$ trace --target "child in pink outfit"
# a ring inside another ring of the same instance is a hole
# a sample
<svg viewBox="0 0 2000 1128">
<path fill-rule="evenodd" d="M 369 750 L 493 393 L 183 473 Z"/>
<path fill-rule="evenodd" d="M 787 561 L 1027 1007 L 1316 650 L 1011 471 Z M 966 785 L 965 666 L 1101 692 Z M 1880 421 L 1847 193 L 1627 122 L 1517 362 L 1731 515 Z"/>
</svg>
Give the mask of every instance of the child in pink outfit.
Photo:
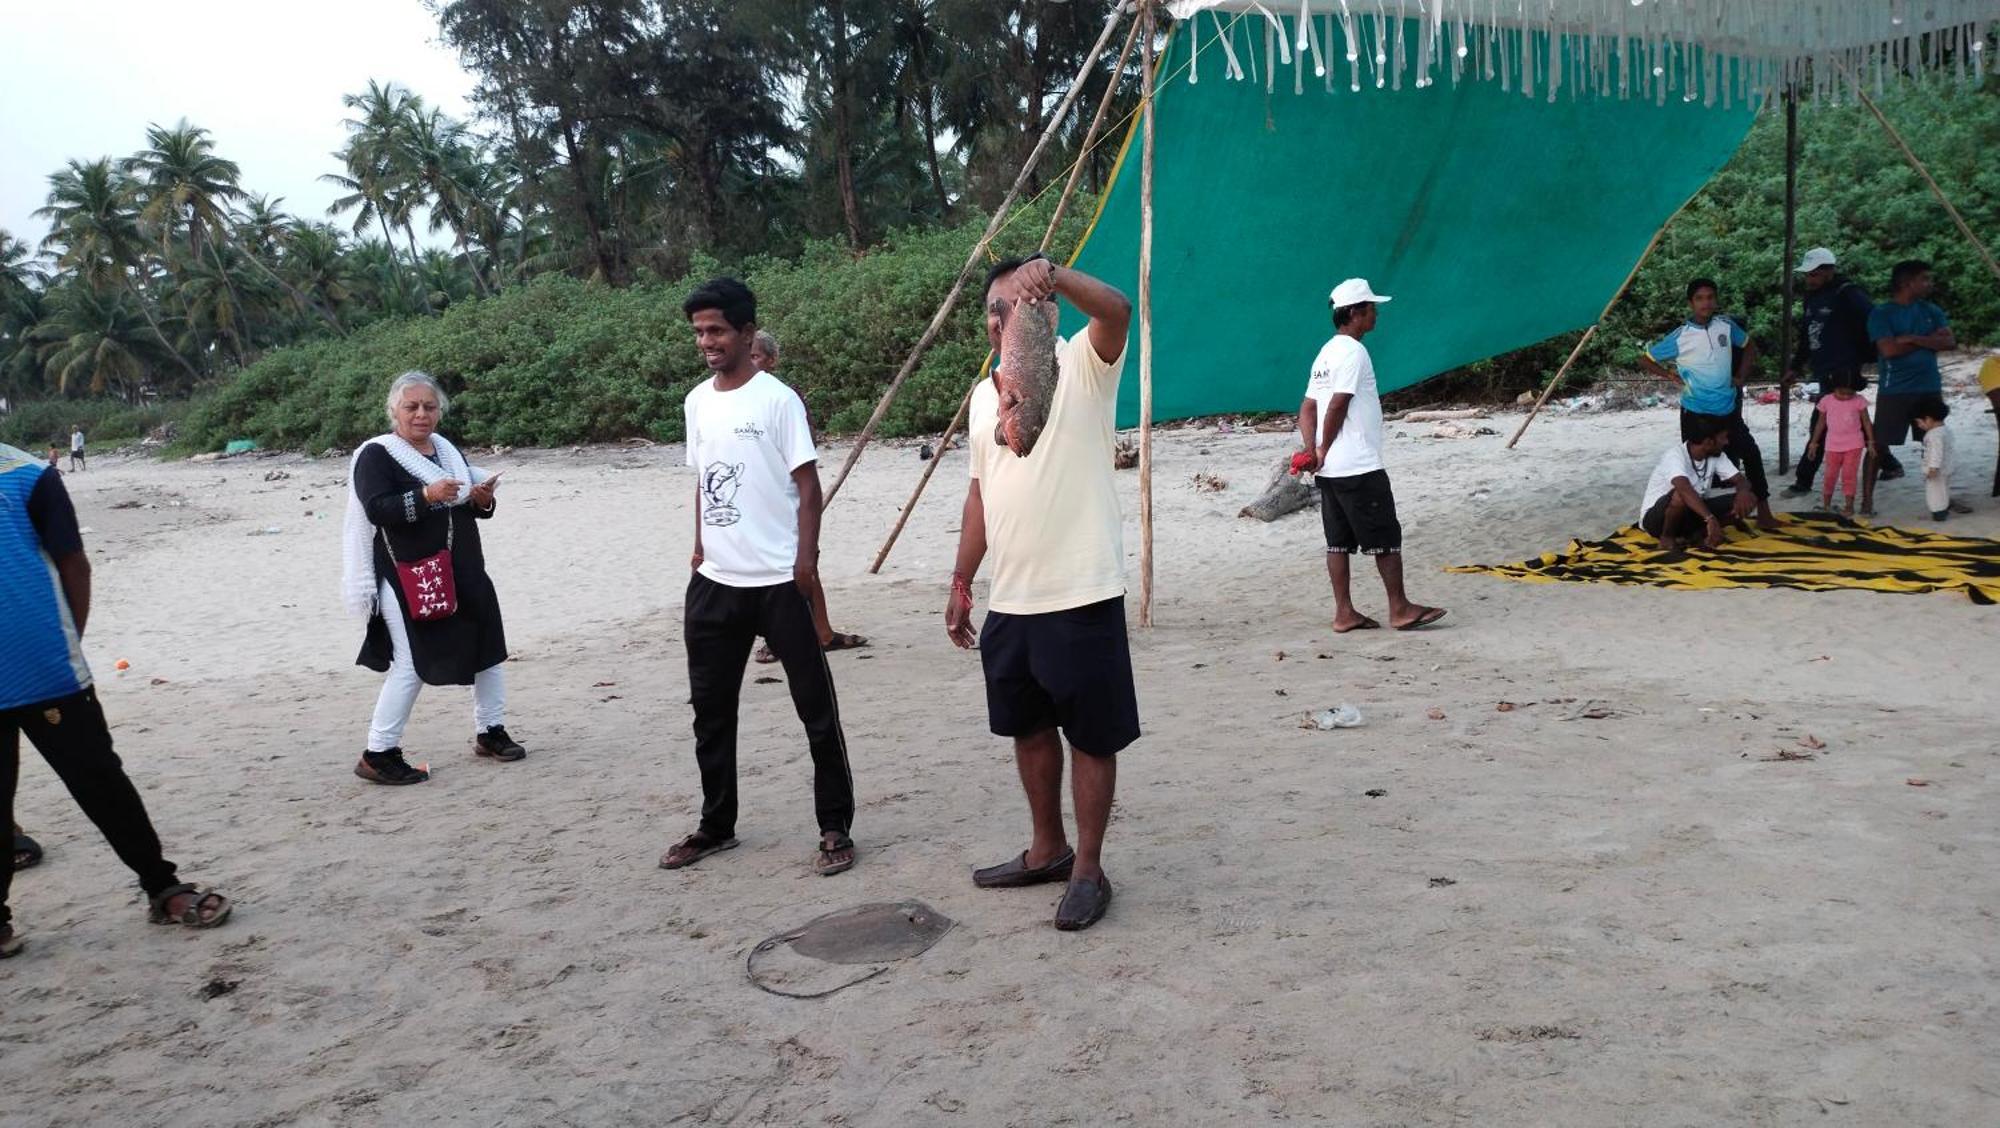
<svg viewBox="0 0 2000 1128">
<path fill-rule="evenodd" d="M 1856 484 L 1864 453 L 1874 445 L 1867 401 L 1854 389 L 1852 377 L 1836 376 L 1833 394 L 1822 398 L 1816 407 L 1813 432 L 1808 449 L 1808 457 L 1814 456 L 1823 448 L 1825 453 L 1822 507 L 1830 510 L 1837 478 L 1844 495 L 1843 515 L 1852 517 L 1855 510 Z"/>
</svg>

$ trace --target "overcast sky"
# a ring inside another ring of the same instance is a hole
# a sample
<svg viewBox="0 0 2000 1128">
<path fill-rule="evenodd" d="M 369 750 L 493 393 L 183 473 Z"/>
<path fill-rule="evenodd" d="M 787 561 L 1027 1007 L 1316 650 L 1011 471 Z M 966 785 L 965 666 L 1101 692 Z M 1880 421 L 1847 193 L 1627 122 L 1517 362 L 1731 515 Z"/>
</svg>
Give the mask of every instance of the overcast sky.
<svg viewBox="0 0 2000 1128">
<path fill-rule="evenodd" d="M 400 83 L 454 116 L 467 117 L 473 80 L 439 42 L 436 24 L 419 0 L 216 0 L 174 5 L 125 0 L 0 0 L 0 228 L 36 244 L 48 227 L 30 213 L 46 203 L 47 176 L 72 158 L 123 157 L 143 146 L 148 123 L 171 125 L 181 117 L 210 130 L 219 155 L 240 164 L 245 189 L 283 198 L 285 211 L 319 219 L 338 192 L 317 178 L 339 168 L 330 154 L 344 142 L 342 94 L 363 90 L 369 78 Z"/>
</svg>

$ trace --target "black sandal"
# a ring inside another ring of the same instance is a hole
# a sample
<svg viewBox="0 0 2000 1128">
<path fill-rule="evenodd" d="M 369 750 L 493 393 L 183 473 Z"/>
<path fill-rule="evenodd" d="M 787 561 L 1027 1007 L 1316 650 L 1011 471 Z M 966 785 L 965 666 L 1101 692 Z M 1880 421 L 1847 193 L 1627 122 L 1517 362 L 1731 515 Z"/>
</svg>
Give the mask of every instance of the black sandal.
<svg viewBox="0 0 2000 1128">
<path fill-rule="evenodd" d="M 13 829 L 13 870 L 18 871 L 35 866 L 43 860 L 44 852 L 42 847 L 16 825 Z"/>
</svg>

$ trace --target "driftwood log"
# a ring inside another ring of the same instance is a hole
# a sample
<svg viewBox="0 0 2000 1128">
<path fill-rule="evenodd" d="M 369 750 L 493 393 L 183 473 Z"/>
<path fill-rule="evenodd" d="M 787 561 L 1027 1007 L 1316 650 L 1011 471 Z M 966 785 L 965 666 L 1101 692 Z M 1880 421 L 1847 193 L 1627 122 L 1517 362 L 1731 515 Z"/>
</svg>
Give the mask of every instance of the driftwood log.
<svg viewBox="0 0 2000 1128">
<path fill-rule="evenodd" d="M 1450 421 L 1488 418 L 1488 413 L 1483 409 L 1425 410 L 1414 410 L 1390 417 L 1389 422 L 1410 422 L 1408 423 Z"/>
<path fill-rule="evenodd" d="M 1289 453 L 1275 467 L 1269 482 L 1261 495 L 1239 512 L 1239 517 L 1248 517 L 1269 522 L 1294 511 L 1314 505 L 1317 499 L 1317 493 L 1310 481 L 1291 473 Z"/>
</svg>

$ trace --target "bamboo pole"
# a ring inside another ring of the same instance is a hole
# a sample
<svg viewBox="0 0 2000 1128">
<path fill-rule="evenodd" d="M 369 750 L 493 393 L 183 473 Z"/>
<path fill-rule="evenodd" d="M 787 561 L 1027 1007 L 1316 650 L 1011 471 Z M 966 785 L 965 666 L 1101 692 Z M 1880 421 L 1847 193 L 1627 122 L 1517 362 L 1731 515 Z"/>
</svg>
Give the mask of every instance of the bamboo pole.
<svg viewBox="0 0 2000 1128">
<path fill-rule="evenodd" d="M 1778 436 L 1779 474 L 1783 475 L 1790 470 L 1790 423 L 1792 342 L 1795 286 L 1797 153 L 1798 143 L 1796 90 L 1788 84 L 1784 92 L 1786 136 L 1785 145 L 1785 187 L 1782 295 L 1783 309 L 1780 328 L 1780 386 Z"/>
<path fill-rule="evenodd" d="M 1682 209 L 1678 209 L 1654 235 L 1594 323 L 1590 326 L 1545 388 L 1527 416 L 1506 445 L 1506 449 L 1513 449 L 1581 353 L 1588 342 L 1593 338 L 1605 319 L 1623 296 L 1637 274 Z"/>
<path fill-rule="evenodd" d="M 1113 101 L 1139 31 L 1140 21 L 1134 20 L 1093 118 L 1084 135 L 1077 160 L 1072 164 L 1069 175 L 1039 246 L 1039 250 L 1046 252 L 1059 228 L 1085 163 L 1089 160 L 1097 135 Z M 871 574 L 877 574 L 903 530 L 943 457 L 966 420 L 973 392 L 988 374 L 993 355 L 989 352 L 978 377 L 965 394 L 931 461 L 927 464 L 896 522 L 869 569 Z"/>
<path fill-rule="evenodd" d="M 1139 348 L 1140 372 L 1139 506 L 1141 531 L 1139 627 L 1151 628 L 1154 590 L 1154 551 L 1152 457 L 1153 363 L 1151 276 L 1154 229 L 1155 114 L 1154 109 L 1154 35 L 1157 0 L 1140 0 L 1142 21 L 1142 115 L 1141 222 L 1138 276 Z"/>
<path fill-rule="evenodd" d="M 1860 101 L 1876 118 L 1910 165 L 1922 178 L 1934 196 L 1944 208 L 1962 235 L 1995 276 L 2000 281 L 2000 264 L 1973 232 L 1939 185 L 1899 132 L 1867 93 L 1852 70 L 1843 65 L 1842 69 L 1848 76 Z"/>
<path fill-rule="evenodd" d="M 909 356 L 895 375 L 850 450 L 835 480 L 825 492 L 821 510 L 828 508 L 881 423 L 900 388 L 939 335 L 973 271 L 1004 224 L 1007 213 L 1023 189 L 1080 94 L 1091 67 L 1103 53 L 1123 13 L 1123 5 L 1114 5 L 1098 38 L 1065 95 L 1051 115 L 1042 134 L 966 260 L 947 295 Z"/>
</svg>

